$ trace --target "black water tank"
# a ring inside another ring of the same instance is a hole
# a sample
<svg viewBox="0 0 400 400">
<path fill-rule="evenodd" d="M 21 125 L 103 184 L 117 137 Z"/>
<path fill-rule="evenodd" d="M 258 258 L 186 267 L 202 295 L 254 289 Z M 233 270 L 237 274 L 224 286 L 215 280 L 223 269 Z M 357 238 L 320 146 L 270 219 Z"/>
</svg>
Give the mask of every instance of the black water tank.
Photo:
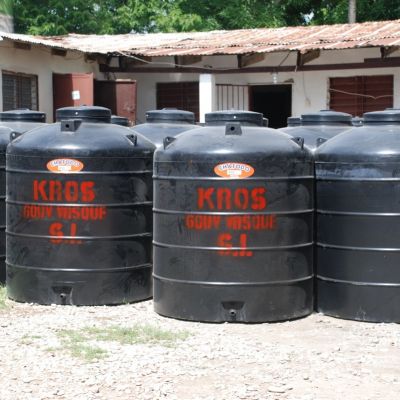
<svg viewBox="0 0 400 400">
<path fill-rule="evenodd" d="M 298 117 L 292 116 L 287 118 L 287 126 L 282 128 L 277 129 L 286 133 L 290 132 L 293 128 L 299 128 L 297 127 L 301 126 L 301 117 Z"/>
<path fill-rule="evenodd" d="M 139 133 L 144 136 L 158 147 L 162 145 L 165 137 L 174 137 L 186 131 L 195 128 L 199 128 L 195 124 L 195 118 L 193 112 L 175 109 L 163 109 L 159 110 L 146 111 L 146 123 L 137 125 L 131 128 L 135 132 Z"/>
<path fill-rule="evenodd" d="M 359 117 L 353 117 L 352 120 L 352 126 L 356 127 L 360 127 L 363 126 L 363 119 Z"/>
<path fill-rule="evenodd" d="M 306 145 L 309 149 L 313 151 L 317 148 L 319 144 L 347 130 L 352 128 L 352 117 L 350 114 L 328 110 L 322 110 L 315 113 L 301 114 L 301 126 L 290 128 L 284 128 L 283 131 L 288 134 L 294 137 L 303 137 Z"/>
<path fill-rule="evenodd" d="M 317 264 L 318 310 L 325 314 L 348 319 L 379 322 L 400 322 L 400 137 L 400 110 L 394 111 L 373 112 L 364 114 L 364 126 L 350 130 L 332 139 L 320 147 L 315 154 L 316 160 L 317 200 Z"/>
<path fill-rule="evenodd" d="M 301 117 L 292 116 L 287 118 L 287 127 L 294 127 L 301 126 L 302 122 Z"/>
<path fill-rule="evenodd" d="M 9 128 L 13 130 L 16 134 L 22 134 L 26 132 L 35 128 L 43 126 L 46 122 L 46 114 L 42 112 L 28 109 L 16 109 L 14 110 L 0 112 L 0 126 L 4 126 Z"/>
<path fill-rule="evenodd" d="M 221 125 L 225 126 L 226 123 L 231 122 L 240 122 L 242 126 L 268 126 L 268 118 L 263 118 L 263 114 L 257 112 L 237 110 L 222 110 L 220 111 L 211 112 L 205 114 L 205 126 L 216 126 Z"/>
<path fill-rule="evenodd" d="M 126 135 L 127 128 L 107 123 L 88 122 L 88 120 L 110 120 L 111 111 L 94 109 L 92 117 L 89 111 L 85 111 L 87 119 L 67 119 L 22 135 L 7 147 L 7 284 L 9 296 L 15 300 L 25 302 L 88 305 L 115 304 L 149 298 L 151 294 L 152 170 L 153 145 L 140 135 Z M 59 110 L 58 115 L 71 112 Z"/>
<path fill-rule="evenodd" d="M 13 131 L 6 127 L 0 126 L 0 284 L 4 284 L 6 276 L 6 267 L 5 263 L 6 243 L 5 229 L 6 221 L 6 206 L 5 202 L 6 192 L 6 148 L 10 140 Z"/>
<path fill-rule="evenodd" d="M 59 122 L 66 119 L 78 119 L 86 121 L 84 122 L 101 123 L 111 123 L 111 111 L 107 108 L 99 106 L 89 106 L 84 105 L 80 106 L 73 106 L 60 108 L 56 110 L 56 121 Z"/>
<path fill-rule="evenodd" d="M 114 124 L 123 126 L 128 127 L 129 127 L 129 122 L 128 118 L 120 116 L 114 115 L 112 115 L 111 118 L 111 123 Z"/>
<path fill-rule="evenodd" d="M 160 148 L 155 152 L 154 173 L 154 297 L 155 311 L 162 315 L 188 320 L 257 322 L 283 320 L 305 316 L 313 310 L 313 165 L 311 153 L 302 147 L 302 140 L 292 139 L 287 135 L 264 127 L 243 126 L 239 123 L 229 123 L 222 126 L 209 126 L 192 130 L 174 139 L 166 139 L 164 148 Z"/>
</svg>

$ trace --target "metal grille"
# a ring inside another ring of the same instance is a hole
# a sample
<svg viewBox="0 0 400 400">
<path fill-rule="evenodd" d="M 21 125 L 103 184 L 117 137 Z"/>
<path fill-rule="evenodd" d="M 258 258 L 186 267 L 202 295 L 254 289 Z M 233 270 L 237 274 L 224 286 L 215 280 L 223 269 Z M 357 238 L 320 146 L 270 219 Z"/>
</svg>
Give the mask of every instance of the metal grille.
<svg viewBox="0 0 400 400">
<path fill-rule="evenodd" d="M 217 92 L 217 110 L 227 110 L 231 109 L 242 110 L 248 110 L 249 106 L 248 101 L 249 96 L 249 92 L 248 85 L 240 85 L 220 84 L 216 84 Z"/>
<path fill-rule="evenodd" d="M 173 83 L 157 83 L 157 109 L 168 108 L 176 108 L 193 112 L 197 121 L 199 118 L 199 82 L 175 82 Z"/>
<path fill-rule="evenodd" d="M 382 110 L 393 105 L 393 75 L 382 75 L 378 76 L 360 76 L 337 78 L 330 78 L 330 108 L 336 111 L 348 112 L 354 116 L 361 116 L 366 112 Z"/>
<path fill-rule="evenodd" d="M 3 108 L 4 111 L 20 108 L 28 108 L 32 110 L 38 110 L 38 98 L 37 75 L 30 75 L 7 72 L 3 72 L 2 75 Z"/>
</svg>

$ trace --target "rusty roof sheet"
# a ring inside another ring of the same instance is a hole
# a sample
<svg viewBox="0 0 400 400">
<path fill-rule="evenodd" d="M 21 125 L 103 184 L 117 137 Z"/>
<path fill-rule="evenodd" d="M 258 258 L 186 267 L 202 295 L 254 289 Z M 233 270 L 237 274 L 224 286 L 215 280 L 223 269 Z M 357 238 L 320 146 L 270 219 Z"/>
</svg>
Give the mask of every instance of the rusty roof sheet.
<svg viewBox="0 0 400 400">
<path fill-rule="evenodd" d="M 26 35 L 10 33 L 0 33 L 0 37 L 21 42 L 62 49 L 101 54 L 119 54 L 156 57 L 182 55 L 229 55 L 253 53 L 264 53 L 284 51 L 296 51 L 305 52 L 316 49 L 326 50 L 389 46 L 400 46 L 400 20 L 348 24 L 254 29 L 223 31 L 172 33 L 109 35 L 85 35 L 73 34 L 51 37 Z"/>
</svg>

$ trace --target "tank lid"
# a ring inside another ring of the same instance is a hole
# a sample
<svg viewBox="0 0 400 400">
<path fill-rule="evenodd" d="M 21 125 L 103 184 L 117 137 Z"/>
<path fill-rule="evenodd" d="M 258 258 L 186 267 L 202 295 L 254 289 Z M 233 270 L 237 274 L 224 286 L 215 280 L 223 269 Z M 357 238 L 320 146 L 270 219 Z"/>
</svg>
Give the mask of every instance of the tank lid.
<svg viewBox="0 0 400 400">
<path fill-rule="evenodd" d="M 249 124 L 259 126 L 265 126 L 264 121 L 263 114 L 256 112 L 237 110 L 223 110 L 221 111 L 217 111 L 205 114 L 205 119 L 206 125 L 210 125 L 229 122 L 237 122 Z"/>
<path fill-rule="evenodd" d="M 287 126 L 290 127 L 296 126 L 300 126 L 302 122 L 301 117 L 291 116 L 287 118 Z"/>
<path fill-rule="evenodd" d="M 165 108 L 158 110 L 151 110 L 146 112 L 146 122 L 164 122 L 162 121 L 173 123 L 184 123 L 195 124 L 195 117 L 193 112 L 171 108 Z"/>
<path fill-rule="evenodd" d="M 56 110 L 56 121 L 58 122 L 64 119 L 79 119 L 90 122 L 95 122 L 110 123 L 111 117 L 111 112 L 108 108 L 97 106 L 78 106 L 76 107 L 67 107 L 61 108 Z"/>
<path fill-rule="evenodd" d="M 31 110 L 26 108 L 27 109 L 18 109 L 0 112 L 0 121 L 10 121 L 31 122 L 35 122 L 46 123 L 46 114 L 43 112 Z"/>
<path fill-rule="evenodd" d="M 393 123 L 397 124 L 400 123 L 400 109 L 396 109 L 392 108 L 394 109 L 387 109 L 382 111 L 368 112 L 363 114 L 363 118 L 364 124 L 375 123 Z"/>
<path fill-rule="evenodd" d="M 129 122 L 128 118 L 120 116 L 114 115 L 112 115 L 111 118 L 111 123 L 114 124 L 122 126 L 126 126 L 127 127 L 129 126 Z"/>
<path fill-rule="evenodd" d="M 353 117 L 352 120 L 352 125 L 358 127 L 363 125 L 363 118 L 357 117 Z"/>
<path fill-rule="evenodd" d="M 302 124 L 307 123 L 320 124 L 322 125 L 326 123 L 339 123 L 344 124 L 351 125 L 352 116 L 350 114 L 331 110 L 322 110 L 318 112 L 314 113 L 301 114 L 301 118 Z"/>
</svg>

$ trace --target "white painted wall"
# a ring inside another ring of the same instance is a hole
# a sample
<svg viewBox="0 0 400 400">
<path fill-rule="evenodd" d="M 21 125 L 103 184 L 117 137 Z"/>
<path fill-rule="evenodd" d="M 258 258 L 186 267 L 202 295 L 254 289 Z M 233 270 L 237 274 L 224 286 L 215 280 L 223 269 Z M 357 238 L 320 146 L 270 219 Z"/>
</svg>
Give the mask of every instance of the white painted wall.
<svg viewBox="0 0 400 400">
<path fill-rule="evenodd" d="M 327 108 L 329 104 L 329 94 L 328 90 L 329 78 L 334 77 L 346 77 L 364 75 L 379 75 L 394 74 L 394 107 L 400 107 L 400 68 L 372 68 L 370 69 L 355 69 L 307 72 L 287 72 L 278 74 L 278 84 L 292 84 L 292 115 L 298 115 L 305 113 Z M 137 80 L 138 99 L 137 112 L 139 122 L 143 122 L 145 118 L 145 111 L 156 108 L 156 82 L 199 81 L 200 74 L 194 73 L 170 73 L 166 74 L 160 73 L 134 73 L 120 73 L 115 76 L 121 78 L 129 78 Z M 346 63 L 363 62 L 365 58 L 380 58 L 379 48 L 371 48 L 369 49 L 356 49 L 323 51 L 320 57 L 312 61 L 309 65 Z M 215 74 L 215 84 L 250 85 L 265 85 L 272 84 L 272 73 L 243 73 L 233 74 Z M 268 53 L 264 60 L 256 64 L 251 65 L 251 67 L 266 66 L 295 65 L 297 56 L 296 52 Z M 212 69 L 237 68 L 236 56 L 218 56 L 212 57 L 208 56 L 192 66 L 203 67 Z M 163 63 L 174 63 L 173 57 L 165 57 L 156 60 Z M 391 54 L 391 56 L 400 56 L 400 51 Z M 145 65 L 147 66 L 159 67 L 164 64 Z"/>
<path fill-rule="evenodd" d="M 75 52 L 68 52 L 66 57 L 52 56 L 49 48 L 33 46 L 31 50 L 14 49 L 12 41 L 5 40 L 0 42 L 0 70 L 5 70 L 38 75 L 39 91 L 39 109 L 47 113 L 48 121 L 52 120 L 53 109 L 52 102 L 52 73 L 87 73 L 94 72 L 96 79 L 106 79 L 105 75 L 99 72 L 97 63 L 85 62 L 83 54 Z M 287 72 L 278 74 L 278 83 L 292 84 L 292 115 L 299 115 L 304 113 L 326 108 L 329 103 L 328 83 L 330 77 L 344 77 L 360 75 L 394 74 L 394 107 L 400 107 L 400 68 L 373 68 L 371 69 L 342 70 L 303 72 Z M 146 110 L 156 109 L 156 84 L 164 82 L 188 82 L 199 81 L 200 77 L 200 73 L 114 73 L 107 75 L 108 79 L 133 79 L 137 81 L 137 113 L 138 123 L 144 122 Z M 323 51 L 320 57 L 312 61 L 309 65 L 361 62 L 366 58 L 380 58 L 379 48 L 368 49 L 342 50 Z M 215 74 L 215 84 L 254 85 L 265 85 L 272 84 L 272 73 L 249 73 L 243 72 L 234 74 L 225 73 Z M 206 56 L 199 62 L 191 66 L 210 68 L 210 73 L 214 69 L 237 68 L 237 61 L 235 56 Z M 279 53 L 267 54 L 264 60 L 249 67 L 267 66 L 296 65 L 296 52 L 285 52 Z M 171 67 L 174 61 L 173 57 L 162 57 L 152 59 L 158 63 L 143 65 L 147 67 Z M 2 109 L 1 78 L 0 73 L 0 109 Z M 394 57 L 400 56 L 400 50 L 390 55 Z"/>
<path fill-rule="evenodd" d="M 8 40 L 4 40 L 0 42 L 0 72 L 3 70 L 21 73 L 37 75 L 38 79 L 39 109 L 47 114 L 47 121 L 52 123 L 53 115 L 53 98 L 52 73 L 96 73 L 98 76 L 98 65 L 94 62 L 90 63 L 86 62 L 82 53 L 74 52 L 67 52 L 66 57 L 51 55 L 51 49 L 37 46 L 32 46 L 31 50 L 27 50 L 15 49 L 12 42 Z M 1 72 L 0 74 L 0 110 L 3 110 L 2 99 L 2 91 Z"/>
</svg>

